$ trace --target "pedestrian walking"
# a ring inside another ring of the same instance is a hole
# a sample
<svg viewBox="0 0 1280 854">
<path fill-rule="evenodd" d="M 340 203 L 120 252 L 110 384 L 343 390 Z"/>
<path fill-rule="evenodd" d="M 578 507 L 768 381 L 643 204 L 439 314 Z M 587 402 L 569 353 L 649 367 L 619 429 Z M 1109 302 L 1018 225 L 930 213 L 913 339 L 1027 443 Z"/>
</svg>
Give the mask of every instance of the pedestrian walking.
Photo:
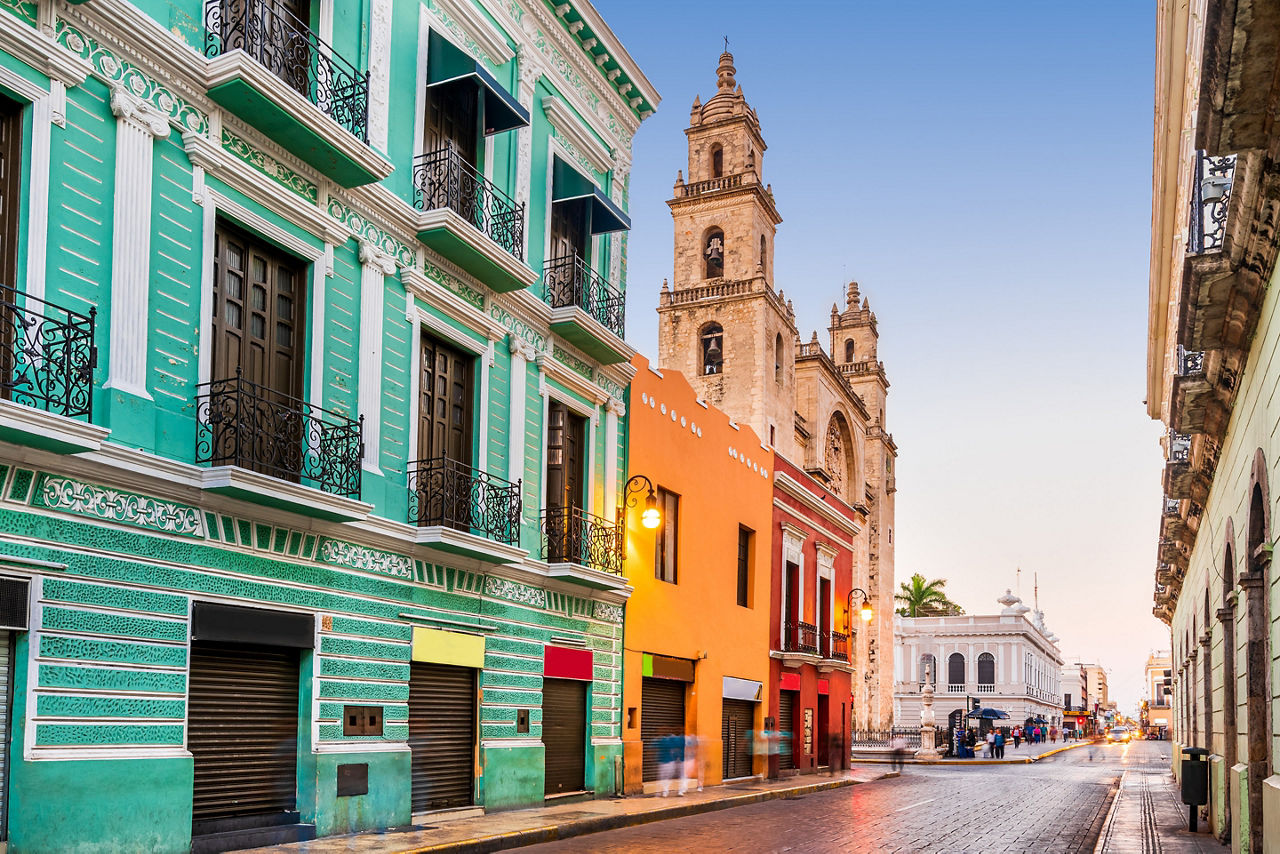
<svg viewBox="0 0 1280 854">
<path fill-rule="evenodd" d="M 985 740 L 984 758 L 994 758 L 994 750 L 995 738 L 994 731 L 988 731 Z"/>
<path fill-rule="evenodd" d="M 681 773 L 683 762 L 683 750 L 685 742 L 685 737 L 677 732 L 673 731 L 659 739 L 658 744 L 659 779 L 661 797 L 667 797 L 677 774 Z M 680 796 L 684 794 L 685 783 L 682 779 L 679 791 Z"/>
<path fill-rule="evenodd" d="M 1021 727 L 1015 726 L 1012 731 L 1012 736 L 1014 744 L 1015 750 L 1019 748 L 1022 735 Z"/>
<path fill-rule="evenodd" d="M 894 735 L 890 743 L 892 751 L 892 761 L 891 768 L 899 773 L 903 771 L 905 763 L 905 757 L 907 745 L 905 737 L 900 733 Z"/>
<path fill-rule="evenodd" d="M 1056 743 L 1058 736 L 1058 731 L 1056 726 L 1051 726 L 1049 731 L 1051 743 Z"/>
<path fill-rule="evenodd" d="M 995 758 L 1000 759 L 1004 759 L 1005 743 L 1005 737 L 1003 732 L 996 732 L 994 738 L 994 746 Z"/>
</svg>

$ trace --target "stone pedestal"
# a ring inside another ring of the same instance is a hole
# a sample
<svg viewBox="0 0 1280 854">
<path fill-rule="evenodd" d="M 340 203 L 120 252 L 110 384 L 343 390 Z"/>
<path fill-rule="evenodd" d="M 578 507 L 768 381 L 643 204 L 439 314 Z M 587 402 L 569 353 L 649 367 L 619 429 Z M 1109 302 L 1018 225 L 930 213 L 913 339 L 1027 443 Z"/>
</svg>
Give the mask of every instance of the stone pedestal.
<svg viewBox="0 0 1280 854">
<path fill-rule="evenodd" d="M 932 708 L 934 688 L 931 684 L 926 683 L 922 692 L 921 727 L 921 747 L 914 754 L 917 759 L 929 761 L 938 759 L 939 755 L 936 749 L 935 738 L 935 714 Z"/>
</svg>

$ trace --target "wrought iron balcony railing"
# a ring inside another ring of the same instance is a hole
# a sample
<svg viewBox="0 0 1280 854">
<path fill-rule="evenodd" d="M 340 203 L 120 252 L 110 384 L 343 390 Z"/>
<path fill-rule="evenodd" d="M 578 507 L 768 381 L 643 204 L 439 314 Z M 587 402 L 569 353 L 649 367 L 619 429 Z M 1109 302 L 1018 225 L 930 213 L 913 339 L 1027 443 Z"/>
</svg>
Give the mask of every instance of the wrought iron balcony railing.
<svg viewBox="0 0 1280 854">
<path fill-rule="evenodd" d="M 517 203 L 481 175 L 450 146 L 421 155 L 414 164 L 415 207 L 420 210 L 450 209 L 519 260 L 524 260 L 525 205 Z"/>
<path fill-rule="evenodd" d="M 218 380 L 198 386 L 196 463 L 218 466 L 237 466 L 284 480 L 311 486 L 332 494 L 356 498 L 360 497 L 363 450 L 363 418 L 354 420 L 244 379 L 238 372 L 234 378 Z"/>
<path fill-rule="evenodd" d="M 409 476 L 410 501 L 408 521 L 419 526 L 441 526 L 476 534 L 494 541 L 514 546 L 518 544 L 522 507 L 520 485 L 452 460 L 442 457 L 410 463 Z"/>
<path fill-rule="evenodd" d="M 67 417 L 91 419 L 93 375 L 97 360 L 95 337 L 96 308 L 91 308 L 88 315 L 77 313 L 0 284 L 0 398 Z"/>
<path fill-rule="evenodd" d="M 575 254 L 549 260 L 544 267 L 544 299 L 553 308 L 577 306 L 620 338 L 625 335 L 625 293 L 593 270 L 584 259 Z"/>
<path fill-rule="evenodd" d="M 804 622 L 789 622 L 784 623 L 783 646 L 783 652 L 795 652 L 815 655 L 819 653 L 817 626 Z"/>
<path fill-rule="evenodd" d="M 368 139 L 369 77 L 339 55 L 313 32 L 307 22 L 301 20 L 277 0 L 207 0 L 205 8 L 205 55 L 210 59 L 240 49 L 366 144 Z"/>
<path fill-rule="evenodd" d="M 573 507 L 553 506 L 545 509 L 542 514 L 543 559 L 550 563 L 573 563 L 616 575 L 621 575 L 623 559 L 620 525 Z"/>
<path fill-rule="evenodd" d="M 829 651 L 826 657 L 833 660 L 845 661 L 849 661 L 849 634 L 833 631 L 830 634 L 830 642 Z"/>
<path fill-rule="evenodd" d="M 1222 250 L 1223 246 L 1237 155 L 1209 156 L 1199 149 L 1196 153 L 1195 168 L 1191 190 L 1192 194 L 1187 250 L 1189 254 L 1198 255 Z"/>
</svg>

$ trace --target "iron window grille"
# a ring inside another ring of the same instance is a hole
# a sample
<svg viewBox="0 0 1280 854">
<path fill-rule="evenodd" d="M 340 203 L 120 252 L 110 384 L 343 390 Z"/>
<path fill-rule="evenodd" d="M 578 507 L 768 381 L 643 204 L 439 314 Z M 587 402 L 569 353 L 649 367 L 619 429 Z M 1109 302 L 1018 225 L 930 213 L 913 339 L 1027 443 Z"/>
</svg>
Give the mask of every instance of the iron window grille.
<svg viewBox="0 0 1280 854">
<path fill-rule="evenodd" d="M 447 458 L 439 457 L 411 463 L 409 474 L 409 521 L 419 526 L 442 526 L 479 535 L 494 541 L 514 546 L 518 544 L 522 509 L 521 482 L 514 483 Z"/>
<path fill-rule="evenodd" d="M 614 575 L 622 575 L 623 554 L 621 526 L 575 507 L 552 506 L 545 509 L 542 514 L 541 525 L 543 545 L 543 559 L 550 563 L 574 563 Z"/>
<path fill-rule="evenodd" d="M 552 259 L 546 263 L 544 270 L 544 299 L 553 308 L 573 306 L 581 309 L 619 338 L 623 338 L 625 331 L 625 293 L 591 268 L 586 261 L 576 254 Z"/>
<path fill-rule="evenodd" d="M 96 308 L 91 308 L 86 316 L 0 284 L 0 396 L 13 402 L 71 418 L 92 419 L 93 376 L 97 361 L 95 338 Z"/>
<path fill-rule="evenodd" d="M 197 385 L 197 434 L 196 463 L 214 466 L 234 465 L 284 480 L 311 486 L 332 494 L 354 498 L 360 497 L 363 453 L 363 417 L 355 420 L 242 378 L 238 370 L 235 377 Z"/>
<path fill-rule="evenodd" d="M 359 70 L 314 33 L 309 26 L 276 0 L 207 0 L 205 8 L 205 56 L 211 59 L 239 49 L 268 70 L 363 142 L 368 144 L 369 75 Z"/>
<path fill-rule="evenodd" d="M 418 210 L 450 209 L 519 260 L 524 261 L 525 205 L 516 203 L 462 158 L 451 143 L 445 147 L 422 155 L 415 160 L 414 168 L 415 206 Z"/>
</svg>

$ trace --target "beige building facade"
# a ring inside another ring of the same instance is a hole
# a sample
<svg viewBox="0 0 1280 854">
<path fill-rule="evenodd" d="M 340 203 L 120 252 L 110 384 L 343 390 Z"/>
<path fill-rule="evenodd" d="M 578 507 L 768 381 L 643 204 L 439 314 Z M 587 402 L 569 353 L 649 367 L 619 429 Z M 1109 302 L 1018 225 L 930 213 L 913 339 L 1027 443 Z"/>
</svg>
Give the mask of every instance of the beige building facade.
<svg viewBox="0 0 1280 854">
<path fill-rule="evenodd" d="M 1280 670 L 1280 598 L 1272 555 L 1274 545 L 1272 480 L 1280 483 L 1280 362 L 1280 289 L 1275 284 L 1280 214 L 1280 130 L 1273 107 L 1280 98 L 1280 58 L 1273 39 L 1280 28 L 1280 5 L 1273 2 L 1167 1 L 1159 3 L 1147 373 L 1147 413 L 1165 425 L 1163 489 L 1156 546 L 1154 612 L 1171 630 L 1171 712 L 1174 747 L 1195 746 L 1210 750 L 1210 827 L 1235 853 L 1280 853 Z"/>
<path fill-rule="evenodd" d="M 681 370 L 704 401 L 754 429 L 766 445 L 817 480 L 830 496 L 868 519 L 854 546 L 853 585 L 867 593 L 877 617 L 851 640 L 857 671 L 854 717 L 865 726 L 890 726 L 893 694 L 890 666 L 894 581 L 893 541 L 896 446 L 884 423 L 889 380 L 877 355 L 878 321 L 856 283 L 848 284 L 843 307 L 832 305 L 828 353 L 815 331 L 807 342 L 801 340 L 794 309 L 775 278 L 774 247 L 781 218 L 764 171 L 765 142 L 758 116 L 738 86 L 732 55 L 726 52 L 719 59 L 715 94 L 704 103 L 695 97 L 687 130 L 688 162 L 678 175 L 669 204 L 674 226 L 674 268 L 672 280 L 663 284 L 659 304 L 659 368 Z"/>
</svg>

